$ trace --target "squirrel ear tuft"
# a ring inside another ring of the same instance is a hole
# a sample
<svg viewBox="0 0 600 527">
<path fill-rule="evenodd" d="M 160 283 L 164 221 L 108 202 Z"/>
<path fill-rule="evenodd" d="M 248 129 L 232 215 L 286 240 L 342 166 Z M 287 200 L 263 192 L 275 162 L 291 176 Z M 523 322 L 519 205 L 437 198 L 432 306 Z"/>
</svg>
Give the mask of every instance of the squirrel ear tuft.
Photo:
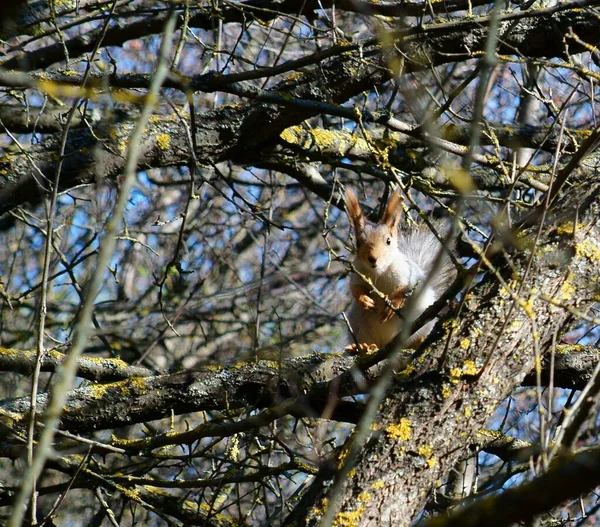
<svg viewBox="0 0 600 527">
<path fill-rule="evenodd" d="M 356 235 L 363 231 L 364 227 L 364 218 L 363 213 L 358 200 L 357 196 L 353 190 L 348 187 L 345 192 L 345 198 L 346 210 L 347 214 L 353 225 Z"/>
<path fill-rule="evenodd" d="M 382 218 L 380 223 L 387 225 L 392 229 L 394 229 L 398 226 L 402 213 L 401 203 L 403 200 L 402 196 L 400 195 L 398 191 L 394 191 L 390 197 Z"/>
</svg>

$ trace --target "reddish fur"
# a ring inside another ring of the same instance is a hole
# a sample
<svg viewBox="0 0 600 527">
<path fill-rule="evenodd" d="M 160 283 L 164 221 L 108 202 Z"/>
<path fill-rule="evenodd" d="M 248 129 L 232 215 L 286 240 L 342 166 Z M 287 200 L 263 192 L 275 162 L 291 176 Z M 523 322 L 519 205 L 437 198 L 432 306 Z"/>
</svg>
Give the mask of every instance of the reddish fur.
<svg viewBox="0 0 600 527">
<path fill-rule="evenodd" d="M 404 231 L 399 231 L 399 223 L 402 217 L 401 198 L 399 192 L 393 192 L 378 223 L 374 224 L 365 217 L 355 193 L 349 188 L 346 192 L 346 209 L 356 237 L 356 257 L 354 261 L 357 272 L 350 277 L 350 289 L 353 301 L 348 312 L 348 320 L 359 345 L 383 347 L 402 329 L 403 320 L 396 316 L 396 310 L 403 307 L 408 290 L 414 295 L 415 288 L 426 278 L 438 256 L 442 258 L 442 266 L 437 271 L 430 284 L 417 291 L 416 302 L 413 306 L 418 315 L 439 296 L 454 278 L 455 272 L 451 260 L 440 251 L 441 246 L 433 234 L 421 228 Z M 417 347 L 433 327 L 433 320 L 406 339 L 405 346 Z M 359 273 L 370 279 L 378 291 L 387 295 L 385 302 L 371 288 L 367 281 L 359 277 Z"/>
</svg>

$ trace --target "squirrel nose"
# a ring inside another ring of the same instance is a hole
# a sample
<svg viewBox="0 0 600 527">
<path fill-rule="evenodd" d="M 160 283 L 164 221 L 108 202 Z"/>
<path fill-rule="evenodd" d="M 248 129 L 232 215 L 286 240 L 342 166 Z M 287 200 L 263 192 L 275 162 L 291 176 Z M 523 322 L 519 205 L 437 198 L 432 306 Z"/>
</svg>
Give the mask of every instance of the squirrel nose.
<svg viewBox="0 0 600 527">
<path fill-rule="evenodd" d="M 369 256 L 368 259 L 369 263 L 374 267 L 377 261 L 376 257 L 372 256 Z"/>
</svg>

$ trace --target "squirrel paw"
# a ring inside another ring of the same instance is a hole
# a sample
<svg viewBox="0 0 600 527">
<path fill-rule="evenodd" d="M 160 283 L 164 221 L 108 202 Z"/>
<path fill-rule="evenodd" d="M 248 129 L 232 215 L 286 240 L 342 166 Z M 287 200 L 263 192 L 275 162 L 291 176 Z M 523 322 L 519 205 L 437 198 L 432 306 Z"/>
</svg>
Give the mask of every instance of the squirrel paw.
<svg viewBox="0 0 600 527">
<path fill-rule="evenodd" d="M 360 354 L 363 355 L 369 355 L 374 353 L 379 350 L 378 345 L 374 344 L 358 343 L 360 344 L 352 343 L 354 344 L 349 345 L 344 348 L 345 352 L 352 355 Z"/>
<path fill-rule="evenodd" d="M 360 294 L 362 295 L 358 296 L 357 300 L 361 307 L 366 310 L 371 310 L 375 309 L 375 301 L 369 296 L 365 294 Z"/>
<path fill-rule="evenodd" d="M 395 314 L 394 310 L 400 309 L 404 304 L 406 300 L 405 291 L 397 291 L 391 295 L 390 295 L 389 299 L 394 309 L 392 309 L 387 303 L 383 308 L 380 315 L 380 323 L 382 324 L 386 322 L 392 318 Z"/>
</svg>

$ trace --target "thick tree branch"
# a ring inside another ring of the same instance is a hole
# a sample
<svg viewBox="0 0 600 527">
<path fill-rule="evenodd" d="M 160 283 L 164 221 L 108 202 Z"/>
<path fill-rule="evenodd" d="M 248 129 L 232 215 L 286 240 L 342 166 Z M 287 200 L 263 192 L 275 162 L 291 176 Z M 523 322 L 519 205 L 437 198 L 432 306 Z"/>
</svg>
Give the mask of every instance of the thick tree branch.
<svg viewBox="0 0 600 527">
<path fill-rule="evenodd" d="M 0 132 L 7 130 L 14 134 L 38 133 L 42 134 L 51 133 L 60 133 L 64 125 L 67 114 L 70 110 L 63 107 L 43 107 L 45 108 L 27 106 L 7 105 L 2 105 L 0 108 Z M 71 129 L 81 128 L 86 125 L 86 121 L 90 124 L 97 124 L 101 119 L 100 112 L 88 110 L 84 114 L 80 112 L 76 112 L 71 122 Z"/>
<path fill-rule="evenodd" d="M 426 523 L 426 527 L 476 527 L 480 526 L 501 527 L 516 523 L 529 523 L 536 515 L 552 509 L 567 499 L 576 499 L 579 495 L 587 493 L 600 484 L 600 448 L 594 448 L 573 454 L 565 453 L 557 458 L 546 473 L 525 484 L 477 501 L 473 504 L 460 509 L 449 517 L 437 517 Z"/>
<path fill-rule="evenodd" d="M 554 362 L 554 376 L 552 380 L 553 386 L 560 388 L 582 390 L 591 379 L 591 375 L 600 357 L 598 348 L 594 346 L 570 345 L 558 345 L 553 358 Z M 542 384 L 547 387 L 550 383 L 551 365 L 552 357 L 548 354 L 544 356 L 542 363 Z M 536 384 L 536 379 L 535 372 L 531 372 L 525 376 L 522 384 L 532 386 Z"/>
<path fill-rule="evenodd" d="M 284 398 L 307 392 L 321 383 L 326 383 L 339 373 L 350 370 L 356 358 L 348 356 L 342 356 L 332 359 L 319 353 L 284 362 L 280 369 L 278 362 L 260 361 L 236 367 L 208 368 L 204 371 L 180 373 L 151 377 L 138 377 L 108 384 L 94 384 L 72 390 L 62 415 L 61 428 L 73 432 L 79 432 L 110 428 L 134 423 L 159 419 L 169 415 L 193 412 L 269 406 L 279 397 Z M 29 411 L 29 398 L 19 398 L 0 404 L 0 409 L 10 414 L 12 419 L 17 421 Z M 47 393 L 38 395 L 37 411 L 42 412 L 47 402 Z M 319 415 L 306 407 L 304 415 Z M 291 411 L 296 411 L 301 407 L 295 406 Z M 90 359 L 82 359 L 81 363 L 86 363 Z M 339 411 L 345 412 L 343 404 Z"/>
<path fill-rule="evenodd" d="M 117 359 L 83 357 L 79 359 L 78 377 L 98 381 L 124 380 L 107 384 L 95 384 L 75 389 L 70 393 L 61 424 L 64 430 L 81 432 L 158 419 L 168 416 L 172 410 L 177 414 L 201 411 L 242 408 L 250 404 L 257 408 L 272 405 L 276 400 L 304 393 L 308 394 L 320 385 L 326 384 L 343 372 L 351 372 L 358 357 L 342 356 L 333 358 L 324 354 L 313 354 L 305 357 L 286 360 L 280 364 L 268 361 L 260 361 L 241 366 L 156 376 L 144 368 L 129 365 Z M 555 357 L 553 386 L 558 387 L 581 389 L 589 379 L 590 374 L 599 358 L 595 347 L 559 346 Z M 0 371 L 11 371 L 29 375 L 32 370 L 36 353 L 29 350 L 3 349 L 0 354 Z M 354 403 L 338 401 L 331 419 L 355 423 L 361 416 Z M 12 415 L 11 419 L 15 422 L 29 410 L 29 399 L 25 397 L 4 403 L 0 408 Z M 318 416 L 322 410 L 316 399 L 303 409 L 299 403 L 288 409 L 294 415 Z M 53 371 L 65 359 L 63 354 L 53 351 L 47 354 L 42 364 L 42 371 Z M 544 381 L 549 381 L 550 357 L 544 357 L 542 376 Z M 491 438 L 487 435 L 478 439 L 474 444 L 486 449 L 485 440 L 495 441 L 498 447 L 498 437 Z M 46 393 L 38 396 L 38 410 L 42 412 L 46 399 Z M 531 372 L 523 381 L 526 386 L 535 383 L 535 373 Z M 377 374 L 378 368 L 373 368 L 364 381 L 372 381 Z M 368 385 L 364 383 L 361 388 L 354 387 L 354 393 L 364 393 Z"/>
<path fill-rule="evenodd" d="M 148 377 L 154 374 L 149 370 L 142 367 L 130 365 L 119 359 L 111 358 L 99 358 L 82 356 L 78 360 L 77 376 L 88 380 L 108 382 L 136 377 Z M 26 375 L 30 375 L 34 370 L 37 351 L 5 348 L 0 348 L 0 371 L 10 371 Z M 66 356 L 58 351 L 49 351 L 42 358 L 41 371 L 54 372 L 64 361 Z"/>
<path fill-rule="evenodd" d="M 289 126 L 301 122 L 317 113 L 318 109 L 313 106 L 275 107 L 257 102 L 235 107 L 226 107 L 204 114 L 196 123 L 196 160 L 199 164 L 212 165 L 225 160 L 250 165 L 260 157 L 265 149 L 272 149 L 280 133 Z M 84 129 L 72 132 L 69 143 L 71 148 L 63 161 L 60 184 L 63 190 L 78 185 L 113 177 L 122 172 L 124 164 L 123 156 L 133 124 L 122 122 L 119 126 L 110 124 L 95 131 Z M 313 86 L 319 86 L 319 99 L 339 103 L 387 80 L 388 72 L 378 66 L 378 60 L 371 61 L 367 57 L 375 55 L 374 51 L 365 50 L 360 64 L 354 64 L 345 57 L 335 60 L 302 75 L 301 79 L 283 81 L 270 92 L 277 100 L 314 98 Z M 15 154 L 7 154 L 0 159 L 0 214 L 22 203 L 35 200 L 43 188 L 48 188 L 44 175 L 54 173 L 57 161 L 51 153 L 56 151 L 61 137 L 52 135 L 48 140 L 26 151 Z M 188 134 L 185 115 L 152 119 L 146 129 L 140 147 L 138 169 L 187 164 L 190 160 Z"/>
</svg>

